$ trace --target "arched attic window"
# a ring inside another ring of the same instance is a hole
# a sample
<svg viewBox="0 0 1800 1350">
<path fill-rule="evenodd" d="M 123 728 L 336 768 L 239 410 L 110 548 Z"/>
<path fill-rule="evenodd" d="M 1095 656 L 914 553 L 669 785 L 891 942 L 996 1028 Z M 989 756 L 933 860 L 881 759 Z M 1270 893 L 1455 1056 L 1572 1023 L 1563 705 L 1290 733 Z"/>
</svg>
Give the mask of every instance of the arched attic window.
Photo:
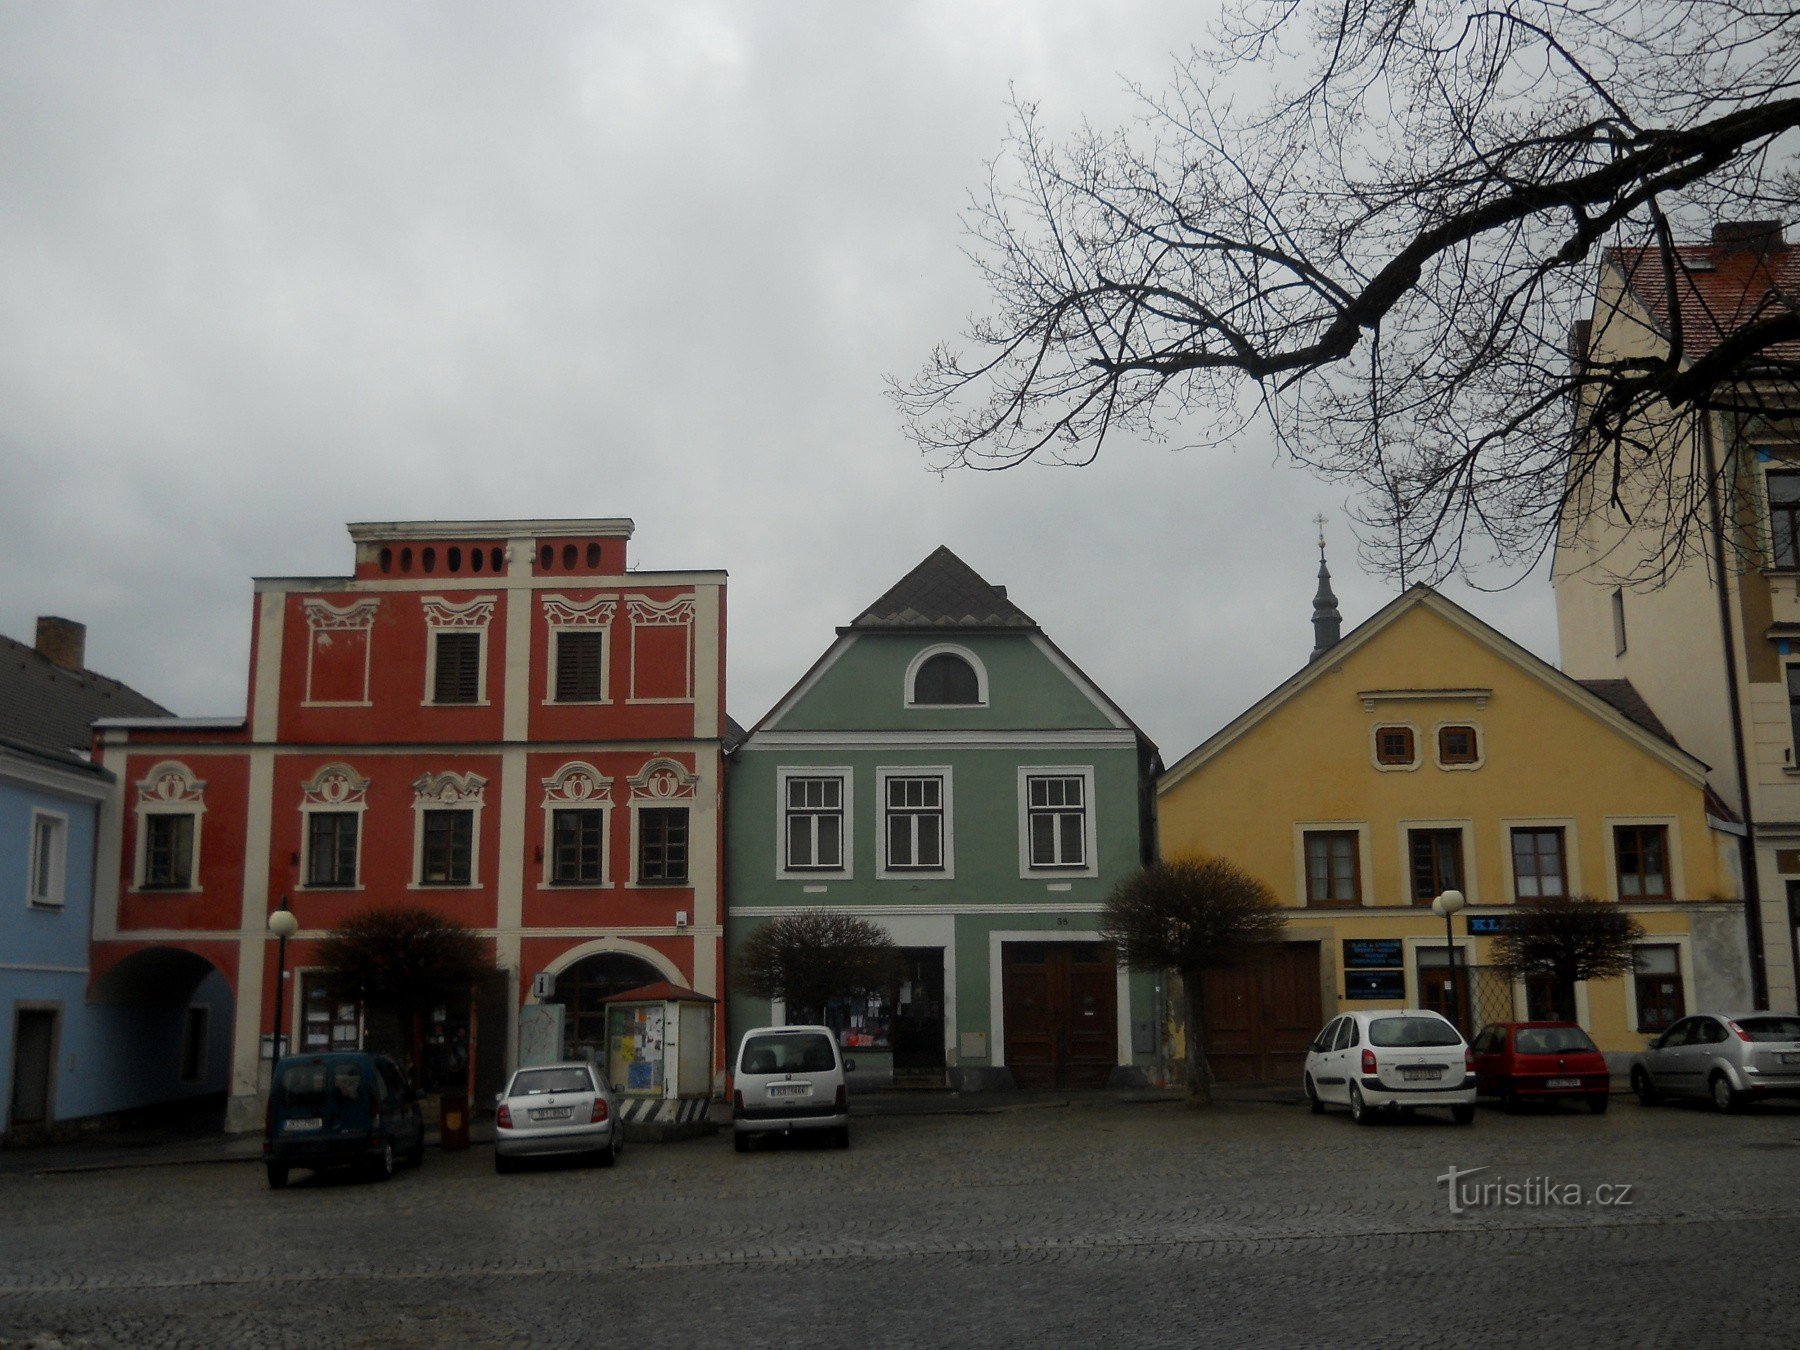
<svg viewBox="0 0 1800 1350">
<path fill-rule="evenodd" d="M 934 649 L 915 658 L 908 680 L 907 699 L 908 706 L 984 706 L 987 694 L 985 672 L 973 655 L 961 649 Z"/>
</svg>

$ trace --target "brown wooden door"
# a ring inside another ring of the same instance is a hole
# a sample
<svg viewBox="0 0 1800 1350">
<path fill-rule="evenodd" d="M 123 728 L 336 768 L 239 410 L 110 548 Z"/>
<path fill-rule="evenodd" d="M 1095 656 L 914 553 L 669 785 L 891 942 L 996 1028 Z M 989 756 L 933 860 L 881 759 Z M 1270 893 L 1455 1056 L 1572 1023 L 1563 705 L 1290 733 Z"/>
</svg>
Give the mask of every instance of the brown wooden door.
<svg viewBox="0 0 1800 1350">
<path fill-rule="evenodd" d="M 1285 943 L 1270 946 L 1235 969 L 1207 973 L 1204 991 L 1204 1029 L 1209 1063 L 1216 1080 L 1223 1082 L 1282 1081 L 1300 1076 L 1308 1045 L 1321 1026 L 1319 947 L 1311 943 Z"/>
<path fill-rule="evenodd" d="M 1003 946 L 1002 967 L 1006 1062 L 1020 1088 L 1104 1088 L 1117 1062 L 1116 968 L 1110 948 L 1098 943 L 1008 943 Z"/>
</svg>

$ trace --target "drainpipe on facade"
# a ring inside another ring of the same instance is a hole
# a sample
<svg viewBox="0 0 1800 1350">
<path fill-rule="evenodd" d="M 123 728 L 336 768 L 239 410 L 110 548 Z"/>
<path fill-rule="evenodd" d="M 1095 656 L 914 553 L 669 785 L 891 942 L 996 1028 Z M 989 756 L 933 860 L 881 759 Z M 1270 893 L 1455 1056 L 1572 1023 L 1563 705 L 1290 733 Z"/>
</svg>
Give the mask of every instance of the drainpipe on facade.
<svg viewBox="0 0 1800 1350">
<path fill-rule="evenodd" d="M 1723 545 L 1723 527 L 1711 414 L 1701 414 L 1701 429 L 1707 476 L 1707 500 L 1711 523 L 1713 562 L 1719 585 L 1719 613 L 1724 653 L 1736 777 L 1745 829 L 1739 844 L 1745 895 L 1745 916 L 1755 1007 L 1760 1010 L 1770 1007 L 1762 927 L 1760 881 L 1756 852 L 1756 829 L 1744 743 L 1744 730 L 1733 626 L 1730 611 L 1730 590 Z"/>
</svg>

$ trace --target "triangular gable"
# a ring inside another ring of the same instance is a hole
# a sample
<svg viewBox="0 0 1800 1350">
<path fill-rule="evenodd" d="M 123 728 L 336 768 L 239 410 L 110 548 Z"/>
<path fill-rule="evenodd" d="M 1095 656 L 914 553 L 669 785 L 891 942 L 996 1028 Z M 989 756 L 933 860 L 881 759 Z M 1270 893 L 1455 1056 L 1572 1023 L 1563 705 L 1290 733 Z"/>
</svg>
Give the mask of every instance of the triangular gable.
<svg viewBox="0 0 1800 1350">
<path fill-rule="evenodd" d="M 1564 699 L 1697 783 L 1703 783 L 1707 766 L 1701 760 L 1633 720 L 1612 703 L 1543 660 L 1427 585 L 1416 584 L 1394 599 L 1333 646 L 1170 767 L 1159 780 L 1158 792 L 1168 789 L 1239 740 L 1328 673 L 1346 657 L 1369 645 L 1406 613 L 1422 605 L 1459 629 L 1511 666 L 1532 677 Z"/>
</svg>

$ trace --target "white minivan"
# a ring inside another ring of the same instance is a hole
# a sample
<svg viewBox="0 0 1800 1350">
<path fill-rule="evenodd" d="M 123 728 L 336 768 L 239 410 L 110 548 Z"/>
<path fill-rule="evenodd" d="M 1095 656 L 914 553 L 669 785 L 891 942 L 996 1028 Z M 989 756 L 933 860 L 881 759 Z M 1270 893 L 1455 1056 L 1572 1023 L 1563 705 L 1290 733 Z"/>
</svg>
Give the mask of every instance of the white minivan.
<svg viewBox="0 0 1800 1350">
<path fill-rule="evenodd" d="M 1421 1107 L 1447 1107 L 1456 1123 L 1467 1124 L 1475 1119 L 1476 1081 L 1471 1050 L 1456 1027 L 1441 1015 L 1422 1009 L 1346 1013 L 1332 1020 L 1312 1042 L 1304 1065 L 1303 1088 L 1315 1114 L 1322 1113 L 1327 1103 L 1345 1104 L 1358 1125 L 1373 1123 L 1378 1113 L 1408 1111 Z"/>
<path fill-rule="evenodd" d="M 754 1028 L 746 1033 L 740 1045 L 735 1068 L 733 1099 L 734 1144 L 737 1151 L 747 1152 L 751 1136 L 829 1130 L 835 1147 L 848 1148 L 849 1142 L 846 1067 L 832 1030 L 821 1025 Z"/>
</svg>

